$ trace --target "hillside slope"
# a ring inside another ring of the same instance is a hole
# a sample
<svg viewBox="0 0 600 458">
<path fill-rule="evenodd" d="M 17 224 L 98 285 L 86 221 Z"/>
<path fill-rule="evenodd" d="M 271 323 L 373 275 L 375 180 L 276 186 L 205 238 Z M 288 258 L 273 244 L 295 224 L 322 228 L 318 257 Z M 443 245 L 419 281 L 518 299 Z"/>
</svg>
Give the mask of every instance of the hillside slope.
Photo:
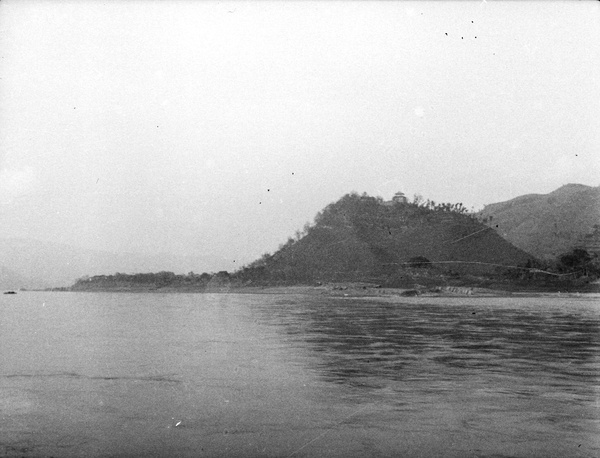
<svg viewBox="0 0 600 458">
<path fill-rule="evenodd" d="M 504 238 L 521 249 L 541 259 L 552 259 L 585 243 L 585 236 L 594 233 L 594 225 L 600 224 L 600 187 L 593 187 L 577 184 L 568 184 L 548 194 L 532 194 L 518 197 L 509 201 L 486 205 L 479 215 Z"/>
<path fill-rule="evenodd" d="M 447 206 L 442 209 L 433 209 L 407 203 L 391 203 L 364 195 L 351 194 L 328 206 L 316 217 L 315 224 L 298 240 L 290 240 L 273 255 L 265 257 L 238 273 L 238 277 L 253 280 L 262 280 L 288 282 L 355 280 L 370 281 L 401 277 L 418 256 L 431 262 L 430 267 L 446 272 L 483 274 L 496 270 L 500 266 L 524 265 L 531 256 L 507 242 L 494 231 L 470 216 L 453 211 Z"/>
</svg>

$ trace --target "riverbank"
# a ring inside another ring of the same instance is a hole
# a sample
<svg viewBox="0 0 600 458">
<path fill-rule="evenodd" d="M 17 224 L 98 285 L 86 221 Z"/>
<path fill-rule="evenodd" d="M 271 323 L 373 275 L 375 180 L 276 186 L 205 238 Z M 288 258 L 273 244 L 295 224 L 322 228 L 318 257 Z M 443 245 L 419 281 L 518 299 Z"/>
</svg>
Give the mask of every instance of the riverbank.
<svg viewBox="0 0 600 458">
<path fill-rule="evenodd" d="M 524 290 L 512 291 L 475 287 L 460 287 L 446 286 L 428 289 L 390 288 L 368 287 L 352 284 L 334 284 L 336 285 L 312 286 L 289 286 L 267 287 L 239 287 L 218 291 L 205 291 L 209 293 L 264 294 L 291 294 L 318 295 L 334 297 L 418 297 L 505 297 L 509 296 L 518 297 L 541 297 L 551 295 L 560 295 L 577 297 L 583 294 L 599 294 L 600 291 L 528 291 Z"/>
<path fill-rule="evenodd" d="M 511 289 L 505 287 L 510 285 L 501 285 L 505 288 L 488 288 L 473 286 L 439 286 L 427 287 L 415 284 L 413 288 L 390 288 L 371 283 L 351 282 L 341 282 L 316 285 L 301 285 L 259 286 L 224 284 L 204 288 L 173 286 L 158 287 L 154 286 L 150 287 L 123 285 L 106 288 L 53 288 L 48 291 L 71 292 L 102 292 L 125 293 L 157 293 L 161 294 L 182 293 L 226 294 L 307 295 L 315 295 L 335 297 L 451 297 L 494 297 L 515 296 L 532 297 L 559 294 L 570 296 L 592 293 L 600 293 L 599 284 L 593 288 L 587 287 L 580 290 L 557 291 L 553 290 L 527 289 L 521 285 L 517 288 Z"/>
</svg>

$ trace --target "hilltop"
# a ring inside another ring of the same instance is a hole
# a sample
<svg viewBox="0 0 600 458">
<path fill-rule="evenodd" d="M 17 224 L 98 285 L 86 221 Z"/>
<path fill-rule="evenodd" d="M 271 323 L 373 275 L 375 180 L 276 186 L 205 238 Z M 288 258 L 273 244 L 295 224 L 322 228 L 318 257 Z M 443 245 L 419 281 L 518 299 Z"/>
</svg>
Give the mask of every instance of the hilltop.
<svg viewBox="0 0 600 458">
<path fill-rule="evenodd" d="M 477 215 L 486 223 L 512 244 L 540 259 L 553 260 L 572 249 L 580 247 L 592 252 L 596 251 L 595 245 L 597 241 L 594 232 L 598 232 L 596 225 L 600 225 L 600 187 L 592 187 L 579 184 L 567 184 L 548 194 L 530 194 L 517 197 L 508 201 L 488 205 Z"/>
<path fill-rule="evenodd" d="M 275 254 L 265 256 L 235 274 L 237 278 L 245 282 L 290 284 L 306 282 L 369 281 L 392 285 L 410 284 L 418 276 L 422 282 L 437 276 L 488 275 L 506 270 L 506 266 L 523 265 L 533 257 L 512 245 L 468 213 L 462 204 L 438 204 L 429 201 L 408 203 L 402 195 L 390 203 L 374 197 L 352 193 L 331 204 L 316 216 L 315 223 L 294 239 L 289 239 Z"/>
</svg>

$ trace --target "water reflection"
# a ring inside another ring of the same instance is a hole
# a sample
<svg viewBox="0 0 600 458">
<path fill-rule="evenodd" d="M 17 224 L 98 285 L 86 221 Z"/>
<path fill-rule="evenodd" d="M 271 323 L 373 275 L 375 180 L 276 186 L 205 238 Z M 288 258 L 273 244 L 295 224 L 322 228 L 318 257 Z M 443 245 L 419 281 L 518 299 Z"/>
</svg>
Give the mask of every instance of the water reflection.
<svg viewBox="0 0 600 458">
<path fill-rule="evenodd" d="M 304 355 L 296 362 L 311 370 L 326 383 L 339 387 L 358 405 L 372 405 L 372 422 L 390 444 L 399 430 L 414 436 L 423 435 L 420 445 L 436 443 L 429 452 L 418 452 L 426 456 L 461 456 L 600 456 L 598 400 L 600 324 L 597 303 L 582 301 L 571 304 L 554 298 L 492 299 L 407 299 L 403 303 L 381 300 L 303 298 L 289 298 L 265 308 L 261 314 L 265 322 L 284 333 L 283 339 L 294 348 L 291 354 Z"/>
<path fill-rule="evenodd" d="M 377 388 L 388 387 L 396 382 L 418 381 L 436 384 L 439 389 L 444 389 L 445 383 L 470 378 L 492 377 L 498 380 L 504 378 L 503 388 L 526 396 L 530 383 L 546 389 L 557 387 L 583 400 L 594 401 L 594 388 L 599 380 L 600 316 L 584 307 L 582 311 L 528 304 L 525 299 L 520 309 L 500 303 L 490 307 L 471 300 L 468 304 L 447 306 L 438 299 L 433 303 L 397 303 L 333 298 L 329 300 L 306 298 L 301 305 L 296 300 L 282 301 L 268 310 L 268 322 L 282 327 L 287 335 L 314 355 L 309 364 L 327 380 L 340 384 Z"/>
</svg>

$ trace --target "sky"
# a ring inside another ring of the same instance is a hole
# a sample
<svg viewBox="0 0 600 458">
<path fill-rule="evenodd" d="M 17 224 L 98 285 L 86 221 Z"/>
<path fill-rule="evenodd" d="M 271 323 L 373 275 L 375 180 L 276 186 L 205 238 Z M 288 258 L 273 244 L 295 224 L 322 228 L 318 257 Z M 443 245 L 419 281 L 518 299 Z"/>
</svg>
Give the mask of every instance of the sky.
<svg viewBox="0 0 600 458">
<path fill-rule="evenodd" d="M 115 252 L 217 255 L 238 267 L 276 249 L 328 204 L 353 191 L 389 198 L 398 191 L 442 202 L 459 202 L 474 209 L 529 193 L 548 193 L 568 182 L 600 186 L 600 4 L 596 2 L 496 2 L 492 1 L 432 2 L 334 2 L 50 1 L 4 0 L 0 2 L 0 237 L 23 237 Z"/>
</svg>

